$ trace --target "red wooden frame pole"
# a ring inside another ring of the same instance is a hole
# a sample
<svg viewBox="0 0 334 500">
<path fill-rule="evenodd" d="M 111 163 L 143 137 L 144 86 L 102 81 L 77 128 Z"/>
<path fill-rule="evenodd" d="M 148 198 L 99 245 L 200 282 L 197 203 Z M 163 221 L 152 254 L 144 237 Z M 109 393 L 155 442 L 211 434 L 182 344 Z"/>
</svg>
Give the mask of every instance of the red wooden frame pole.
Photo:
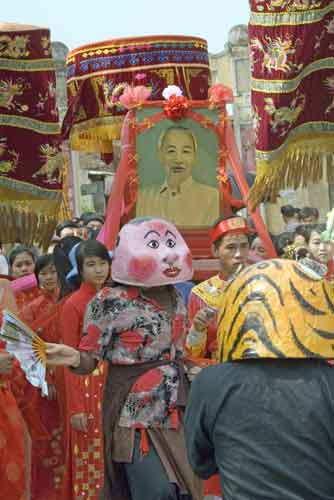
<svg viewBox="0 0 334 500">
<path fill-rule="evenodd" d="M 276 258 L 277 254 L 276 251 L 258 208 L 254 211 L 251 210 L 248 200 L 249 188 L 243 172 L 242 163 L 232 127 L 231 121 L 227 118 L 225 126 L 225 137 L 228 157 L 230 162 L 231 168 L 243 199 L 244 199 L 255 226 L 257 232 L 270 258 Z"/>
<path fill-rule="evenodd" d="M 131 161 L 134 161 L 135 153 L 134 126 L 133 128 L 134 115 L 134 111 L 130 110 L 127 114 L 123 123 L 121 135 L 121 143 L 122 147 L 121 152 L 121 157 L 114 180 L 109 198 L 106 214 L 106 219 L 103 227 L 98 236 L 99 241 L 103 242 L 107 246 L 108 250 L 113 250 L 119 230 L 120 230 L 121 218 L 123 214 L 124 196 L 125 188 L 128 178 L 128 174 Z"/>
</svg>

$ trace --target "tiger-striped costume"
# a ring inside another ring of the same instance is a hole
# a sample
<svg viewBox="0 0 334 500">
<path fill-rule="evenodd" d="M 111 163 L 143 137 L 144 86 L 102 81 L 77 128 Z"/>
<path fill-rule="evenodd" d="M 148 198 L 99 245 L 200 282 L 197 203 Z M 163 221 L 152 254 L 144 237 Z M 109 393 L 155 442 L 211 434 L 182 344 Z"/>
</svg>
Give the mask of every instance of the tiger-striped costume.
<svg viewBox="0 0 334 500">
<path fill-rule="evenodd" d="M 239 274 L 232 283 L 227 286 L 221 306 L 218 328 L 219 359 L 224 362 L 249 358 L 334 358 L 334 290 L 331 284 L 313 271 L 299 263 L 291 261 L 275 259 L 249 266 Z"/>
</svg>

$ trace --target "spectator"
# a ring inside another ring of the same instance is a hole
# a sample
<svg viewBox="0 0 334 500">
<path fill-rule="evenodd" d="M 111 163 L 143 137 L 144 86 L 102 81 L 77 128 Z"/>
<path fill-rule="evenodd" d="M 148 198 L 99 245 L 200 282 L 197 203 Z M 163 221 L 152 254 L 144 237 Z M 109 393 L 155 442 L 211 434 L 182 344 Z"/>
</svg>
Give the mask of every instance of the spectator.
<svg viewBox="0 0 334 500">
<path fill-rule="evenodd" d="M 326 228 L 325 224 L 309 224 L 298 227 L 298 235 L 304 237 L 305 245 L 309 252 L 312 258 L 316 261 L 327 266 L 332 256 L 332 250 L 330 242 L 321 240 L 321 234 Z"/>
<path fill-rule="evenodd" d="M 56 236 L 60 239 L 61 239 L 67 236 L 75 236 L 77 232 L 78 228 L 78 226 L 76 222 L 69 220 L 67 220 L 57 226 L 56 231 Z"/>
<path fill-rule="evenodd" d="M 17 245 L 12 251 L 9 256 L 10 275 L 15 279 L 22 278 L 31 275 L 35 270 L 37 255 L 33 249 L 22 245 Z M 40 290 L 36 285 L 31 288 L 23 289 L 15 293 L 16 303 L 20 314 L 26 306 L 40 295 Z"/>
<path fill-rule="evenodd" d="M 57 245 L 60 240 L 60 238 L 56 236 L 54 236 L 51 241 L 47 251 L 47 254 L 53 254 L 54 249 L 56 245 Z"/>
<path fill-rule="evenodd" d="M 1 244 L 0 242 L 0 275 L 7 276 L 9 273 L 9 267 L 7 259 L 3 252 L 2 242 Z"/>
<path fill-rule="evenodd" d="M 91 229 L 94 231 L 99 231 L 102 227 L 104 223 L 104 217 L 97 214 L 94 214 L 89 217 L 86 218 L 86 227 L 87 229 Z"/>
<path fill-rule="evenodd" d="M 294 245 L 296 249 L 301 248 L 305 248 L 307 247 L 307 243 L 305 238 L 304 229 L 304 225 L 301 224 L 296 228 L 294 233 L 293 236 L 293 245 Z"/>
<path fill-rule="evenodd" d="M 276 236 L 274 243 L 275 247 L 278 257 L 282 257 L 285 255 L 287 248 L 294 244 L 293 234 L 290 232 L 284 232 Z"/>
<path fill-rule="evenodd" d="M 300 223 L 303 224 L 318 224 L 319 218 L 319 211 L 317 208 L 313 207 L 303 207 L 300 212 L 299 215 Z"/>
<path fill-rule="evenodd" d="M 10 275 L 16 278 L 20 278 L 28 275 L 33 273 L 35 269 L 35 265 L 37 257 L 35 253 L 32 249 L 22 245 L 18 245 L 12 251 L 9 256 Z"/>
<path fill-rule="evenodd" d="M 77 289 L 79 285 L 77 280 L 74 278 L 72 282 L 69 282 L 66 278 L 67 274 L 71 271 L 72 267 L 71 261 L 69 256 L 73 247 L 80 243 L 81 243 L 82 239 L 76 236 L 68 236 L 61 239 L 54 249 L 54 260 L 57 271 L 59 277 L 60 287 L 60 297 L 62 298 L 69 294 L 73 291 Z"/>
<path fill-rule="evenodd" d="M 260 237 L 256 236 L 253 240 L 251 244 L 251 247 L 249 255 L 249 260 L 252 262 L 260 262 L 260 261 L 268 259 L 268 255 L 266 250 Z"/>
<path fill-rule="evenodd" d="M 95 213 L 91 211 L 86 211 L 88 212 L 83 212 L 80 216 L 81 226 L 84 227 L 85 227 L 90 217 L 95 215 Z"/>
<path fill-rule="evenodd" d="M 294 207 L 291 205 L 285 205 L 281 207 L 281 214 L 284 222 L 286 226 L 285 229 L 286 232 L 293 232 L 300 222 L 299 221 L 299 214 L 300 210 L 298 208 Z"/>
</svg>

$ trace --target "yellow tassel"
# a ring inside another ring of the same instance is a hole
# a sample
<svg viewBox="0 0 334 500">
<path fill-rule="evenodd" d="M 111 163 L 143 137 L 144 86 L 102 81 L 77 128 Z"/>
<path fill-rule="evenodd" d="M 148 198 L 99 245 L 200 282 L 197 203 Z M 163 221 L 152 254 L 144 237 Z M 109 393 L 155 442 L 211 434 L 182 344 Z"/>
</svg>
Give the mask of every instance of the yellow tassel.
<svg viewBox="0 0 334 500">
<path fill-rule="evenodd" d="M 250 203 L 253 209 L 264 200 L 275 202 L 280 190 L 292 187 L 296 189 L 303 186 L 304 188 L 310 182 L 319 182 L 325 174 L 329 183 L 334 177 L 333 169 L 334 165 L 334 142 L 332 134 L 326 134 L 314 135 L 307 134 L 296 138 L 286 143 L 285 147 L 278 156 L 276 150 L 268 153 L 268 159 L 262 159 L 263 152 L 257 151 L 257 173 L 256 180 L 250 192 L 249 197 Z"/>
<path fill-rule="evenodd" d="M 71 131 L 70 138 L 70 145 L 73 150 L 82 151 L 90 153 L 94 152 L 101 153 L 112 153 L 113 149 L 112 145 L 112 141 L 120 138 L 122 124 L 123 122 L 123 117 L 111 117 L 109 116 L 87 121 L 74 125 Z"/>
</svg>

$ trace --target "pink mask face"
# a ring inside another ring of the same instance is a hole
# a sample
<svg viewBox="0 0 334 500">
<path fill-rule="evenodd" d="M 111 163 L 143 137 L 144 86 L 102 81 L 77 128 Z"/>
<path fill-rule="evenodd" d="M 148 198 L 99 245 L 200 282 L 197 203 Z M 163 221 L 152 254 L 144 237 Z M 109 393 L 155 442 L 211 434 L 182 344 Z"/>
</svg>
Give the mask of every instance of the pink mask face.
<svg viewBox="0 0 334 500">
<path fill-rule="evenodd" d="M 115 249 L 112 264 L 112 280 L 122 283 L 142 287 L 152 287 L 180 283 L 191 279 L 193 274 L 191 253 L 184 240 L 174 225 L 161 219 L 136 219 L 123 226 L 119 234 L 119 242 Z"/>
</svg>

